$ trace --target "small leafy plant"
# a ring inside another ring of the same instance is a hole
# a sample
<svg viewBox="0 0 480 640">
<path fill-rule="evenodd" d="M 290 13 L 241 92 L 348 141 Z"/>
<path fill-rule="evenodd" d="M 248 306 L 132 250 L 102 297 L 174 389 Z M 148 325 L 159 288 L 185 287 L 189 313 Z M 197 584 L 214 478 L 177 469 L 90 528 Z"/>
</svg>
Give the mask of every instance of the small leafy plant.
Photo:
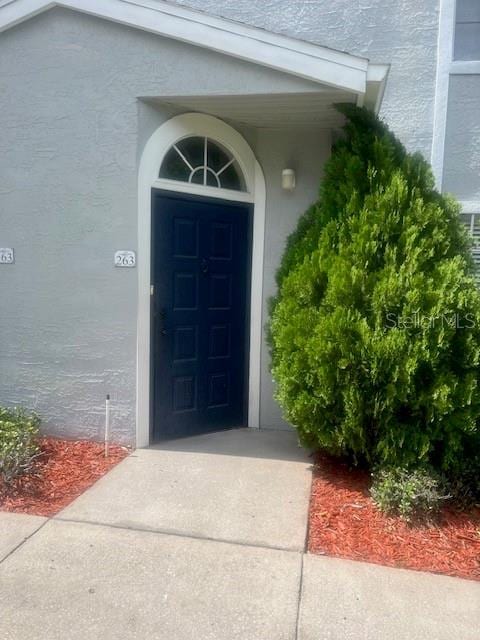
<svg viewBox="0 0 480 640">
<path fill-rule="evenodd" d="M 9 409 L 0 407 L 0 483 L 7 487 L 13 483 L 17 478 L 32 471 L 34 463 L 39 454 L 38 439 L 40 420 L 36 414 L 29 414 L 24 410 L 19 408 Z"/>
<path fill-rule="evenodd" d="M 372 486 L 370 491 L 375 504 L 384 512 L 393 515 L 398 515 L 408 522 L 414 520 L 431 520 L 438 511 L 442 502 L 450 496 L 444 494 L 440 478 L 430 470 L 424 469 L 409 470 L 401 468 L 392 468 L 390 469 L 382 469 L 374 473 Z"/>
</svg>

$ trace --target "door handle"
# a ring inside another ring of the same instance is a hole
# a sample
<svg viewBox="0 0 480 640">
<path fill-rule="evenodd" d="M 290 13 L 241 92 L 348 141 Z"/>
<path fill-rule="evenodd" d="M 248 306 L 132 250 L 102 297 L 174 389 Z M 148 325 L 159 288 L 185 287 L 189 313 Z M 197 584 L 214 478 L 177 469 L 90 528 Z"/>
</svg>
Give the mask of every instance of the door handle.
<svg viewBox="0 0 480 640">
<path fill-rule="evenodd" d="M 201 260 L 201 264 L 200 266 L 202 273 L 207 274 L 209 270 L 209 262 L 206 258 L 202 258 Z"/>
</svg>

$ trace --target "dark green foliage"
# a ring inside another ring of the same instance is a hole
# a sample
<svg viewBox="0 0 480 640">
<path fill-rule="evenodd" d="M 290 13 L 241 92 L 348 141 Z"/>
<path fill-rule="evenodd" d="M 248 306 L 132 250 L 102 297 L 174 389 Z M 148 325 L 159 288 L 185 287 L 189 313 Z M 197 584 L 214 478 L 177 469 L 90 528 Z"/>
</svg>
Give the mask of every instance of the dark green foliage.
<svg viewBox="0 0 480 640">
<path fill-rule="evenodd" d="M 476 445 L 472 443 L 472 449 L 467 449 L 467 454 L 459 467 L 447 473 L 445 479 L 445 483 L 456 505 L 468 509 L 475 505 L 480 505 L 480 448 L 477 441 Z"/>
<path fill-rule="evenodd" d="M 477 426 L 480 409 L 478 382 L 480 350 L 480 296 L 473 279 L 468 237 L 460 222 L 458 205 L 434 191 L 430 167 L 419 155 L 409 155 L 388 129 L 370 112 L 349 105 L 340 107 L 348 120 L 345 137 L 336 144 L 327 166 L 318 202 L 309 209 L 290 238 L 277 276 L 278 294 L 271 304 L 270 337 L 273 376 L 277 384 L 277 396 L 286 417 L 297 429 L 301 440 L 307 446 L 323 449 L 374 465 L 412 466 L 429 463 L 439 470 L 460 469 L 467 441 L 480 442 Z"/>
<path fill-rule="evenodd" d="M 450 496 L 444 494 L 441 489 L 442 483 L 439 477 L 433 472 L 422 468 L 411 471 L 399 468 L 383 469 L 373 474 L 373 480 L 371 490 L 371 494 L 374 501 L 380 509 L 388 514 L 400 516 L 407 521 L 418 520 L 431 520 L 438 511 L 443 501 Z"/>
<path fill-rule="evenodd" d="M 8 409 L 0 407 L 0 484 L 7 486 L 20 476 L 26 474 L 31 471 L 33 464 L 39 453 L 38 438 L 40 419 L 34 414 L 30 415 L 21 409 Z"/>
</svg>

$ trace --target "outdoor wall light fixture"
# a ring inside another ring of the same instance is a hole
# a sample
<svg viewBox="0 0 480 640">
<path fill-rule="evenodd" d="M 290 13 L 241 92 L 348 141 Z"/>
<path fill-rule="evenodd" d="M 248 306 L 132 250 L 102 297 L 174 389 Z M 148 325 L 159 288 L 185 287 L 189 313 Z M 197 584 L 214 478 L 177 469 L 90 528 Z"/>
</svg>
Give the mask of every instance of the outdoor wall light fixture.
<svg viewBox="0 0 480 640">
<path fill-rule="evenodd" d="M 286 168 L 282 172 L 282 188 L 287 191 L 294 191 L 296 183 L 296 179 L 295 170 Z"/>
</svg>

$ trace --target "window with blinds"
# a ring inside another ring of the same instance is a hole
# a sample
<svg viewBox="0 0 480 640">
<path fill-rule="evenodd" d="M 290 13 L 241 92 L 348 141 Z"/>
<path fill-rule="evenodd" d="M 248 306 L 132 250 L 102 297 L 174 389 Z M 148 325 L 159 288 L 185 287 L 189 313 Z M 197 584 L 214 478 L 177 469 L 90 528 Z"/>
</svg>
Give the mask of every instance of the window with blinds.
<svg viewBox="0 0 480 640">
<path fill-rule="evenodd" d="M 475 271 L 477 283 L 480 285 L 480 213 L 470 213 L 468 214 L 461 214 L 461 218 L 468 230 L 473 241 L 472 253 L 475 266 Z"/>
<path fill-rule="evenodd" d="M 480 0 L 457 0 L 456 7 L 456 19 L 454 49 L 454 60 L 480 60 Z"/>
</svg>

